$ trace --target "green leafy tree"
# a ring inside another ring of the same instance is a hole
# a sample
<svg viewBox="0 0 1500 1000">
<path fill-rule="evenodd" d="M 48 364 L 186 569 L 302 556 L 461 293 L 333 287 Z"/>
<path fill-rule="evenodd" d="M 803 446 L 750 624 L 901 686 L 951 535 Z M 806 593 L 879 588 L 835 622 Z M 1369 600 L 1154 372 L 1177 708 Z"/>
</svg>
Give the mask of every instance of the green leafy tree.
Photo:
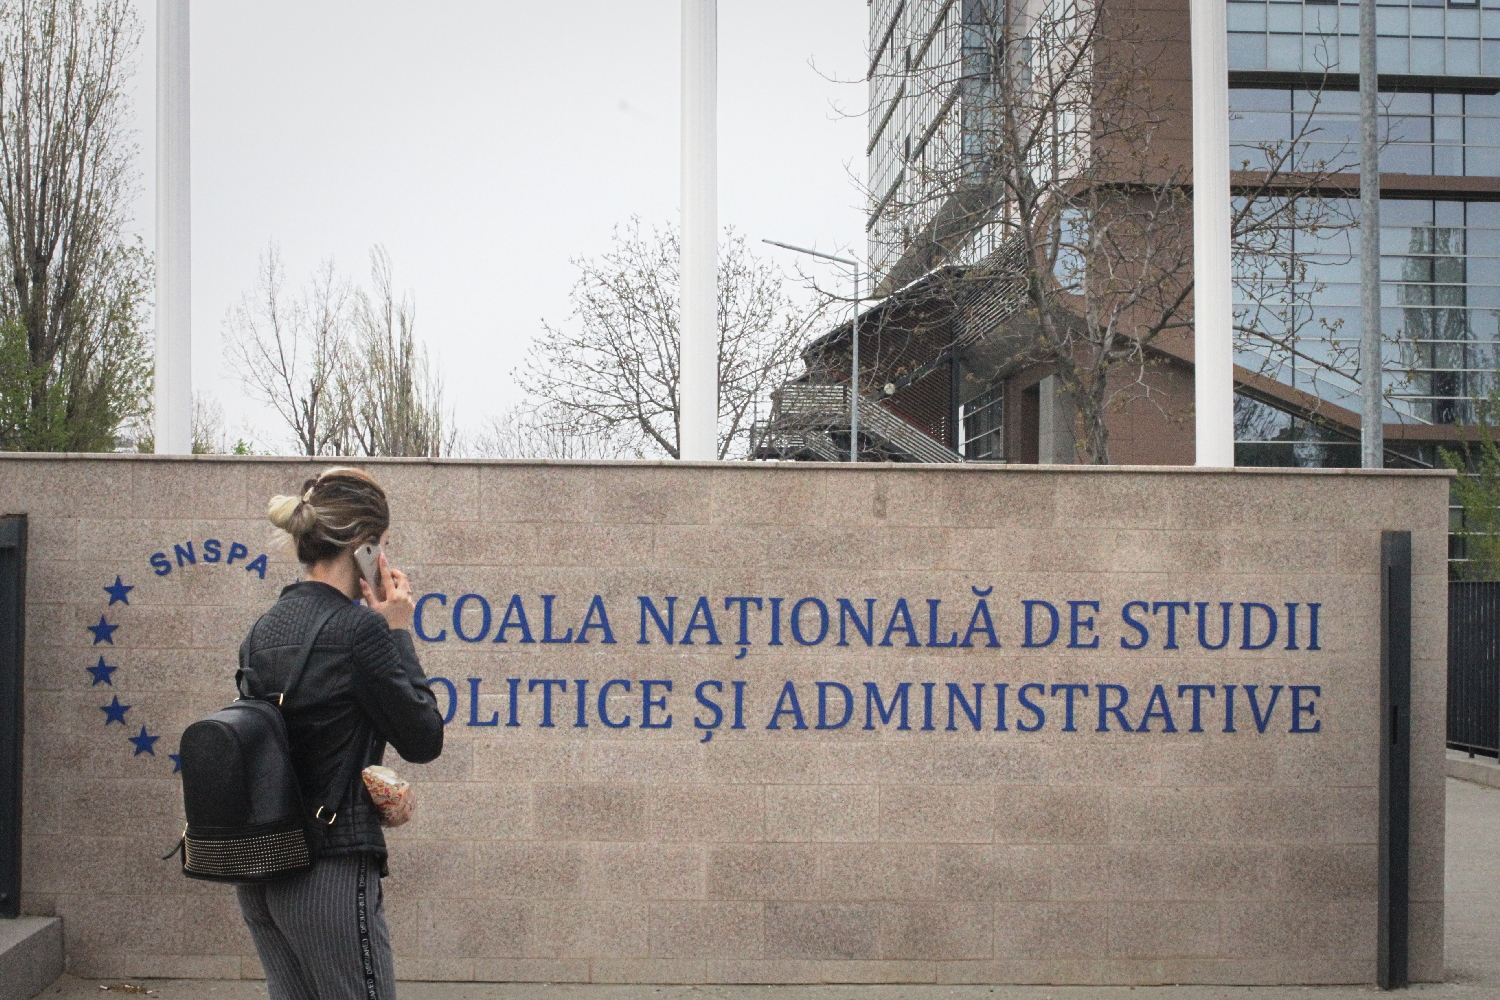
<svg viewBox="0 0 1500 1000">
<path fill-rule="evenodd" d="M 1454 566 L 1455 575 L 1466 580 L 1500 580 L 1500 441 L 1496 435 L 1496 426 L 1500 419 L 1500 393 L 1492 391 L 1488 397 L 1474 401 L 1476 435 L 1463 450 L 1442 449 L 1441 456 L 1444 465 L 1461 472 L 1452 483 L 1452 497 L 1460 509 L 1459 523 L 1453 526 L 1453 534 L 1462 541 L 1466 558 Z"/>
<path fill-rule="evenodd" d="M 141 244 L 124 233 L 137 180 L 126 89 L 140 37 L 140 24 L 127 0 L 0 0 L 0 450 L 93 451 L 114 449 L 121 426 L 145 423 L 152 385 L 152 344 L 148 323 L 152 265 Z"/>
</svg>

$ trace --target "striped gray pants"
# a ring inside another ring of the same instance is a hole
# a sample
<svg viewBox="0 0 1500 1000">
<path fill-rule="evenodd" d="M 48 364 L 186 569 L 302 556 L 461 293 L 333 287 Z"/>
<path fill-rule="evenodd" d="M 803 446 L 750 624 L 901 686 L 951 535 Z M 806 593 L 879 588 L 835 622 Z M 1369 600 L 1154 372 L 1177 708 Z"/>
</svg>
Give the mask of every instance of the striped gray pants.
<svg viewBox="0 0 1500 1000">
<path fill-rule="evenodd" d="M 266 974 L 270 1000 L 395 1000 L 393 963 L 377 864 L 366 854 L 321 858 L 310 871 L 272 884 L 236 887 L 239 903 Z"/>
</svg>

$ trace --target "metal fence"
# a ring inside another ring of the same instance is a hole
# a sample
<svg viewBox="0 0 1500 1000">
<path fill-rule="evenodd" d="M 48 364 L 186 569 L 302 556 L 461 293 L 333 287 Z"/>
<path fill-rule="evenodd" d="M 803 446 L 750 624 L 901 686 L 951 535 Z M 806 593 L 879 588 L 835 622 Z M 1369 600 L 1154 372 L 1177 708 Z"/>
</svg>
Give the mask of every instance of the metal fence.
<svg viewBox="0 0 1500 1000">
<path fill-rule="evenodd" d="M 1500 582 L 1453 582 L 1449 584 L 1448 638 L 1448 747 L 1476 754 L 1500 757 Z"/>
</svg>

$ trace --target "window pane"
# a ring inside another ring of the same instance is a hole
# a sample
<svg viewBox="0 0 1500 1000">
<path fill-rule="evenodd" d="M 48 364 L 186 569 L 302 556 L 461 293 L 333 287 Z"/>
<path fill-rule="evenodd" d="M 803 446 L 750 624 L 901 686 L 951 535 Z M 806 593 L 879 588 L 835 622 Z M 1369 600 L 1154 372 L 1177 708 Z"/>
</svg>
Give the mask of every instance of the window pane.
<svg viewBox="0 0 1500 1000">
<path fill-rule="evenodd" d="M 1266 40 L 1264 35 L 1237 33 L 1231 32 L 1228 36 L 1228 61 L 1231 69 L 1261 69 L 1266 67 Z"/>
<path fill-rule="evenodd" d="M 1229 31 L 1265 31 L 1267 22 L 1266 5 L 1262 3 L 1232 3 L 1228 4 L 1227 18 Z"/>
<path fill-rule="evenodd" d="M 1231 111 L 1287 111 L 1290 106 L 1290 93 L 1284 90 L 1248 89 L 1235 89 L 1229 90 L 1229 104 Z"/>
<path fill-rule="evenodd" d="M 1444 17 L 1445 11 L 1440 9 L 1412 9 L 1411 14 L 1411 32 L 1413 36 L 1443 37 L 1445 33 L 1444 28 Z"/>
<path fill-rule="evenodd" d="M 1450 8 L 1447 12 L 1447 33 L 1449 38 L 1478 38 L 1480 34 L 1479 27 L 1479 10 L 1463 10 Z"/>
<path fill-rule="evenodd" d="M 1479 75 L 1479 41 L 1449 39 L 1447 46 L 1447 73 L 1455 75 Z"/>
<path fill-rule="evenodd" d="M 1269 30 L 1276 32 L 1290 32 L 1301 33 L 1303 29 L 1303 7 L 1299 4 L 1278 4 L 1270 4 L 1268 14 L 1269 22 Z"/>
<path fill-rule="evenodd" d="M 1302 35 L 1272 35 L 1268 38 L 1266 68 L 1274 70 L 1296 71 L 1301 69 L 1302 47 Z"/>
<path fill-rule="evenodd" d="M 1377 39 L 1377 57 L 1379 69 L 1383 73 L 1405 73 L 1409 71 L 1409 43 L 1406 37 L 1389 38 L 1382 37 Z"/>
<path fill-rule="evenodd" d="M 1417 74 L 1441 75 L 1445 73 L 1444 44 L 1442 39 L 1412 38 L 1411 46 L 1410 72 Z"/>
</svg>

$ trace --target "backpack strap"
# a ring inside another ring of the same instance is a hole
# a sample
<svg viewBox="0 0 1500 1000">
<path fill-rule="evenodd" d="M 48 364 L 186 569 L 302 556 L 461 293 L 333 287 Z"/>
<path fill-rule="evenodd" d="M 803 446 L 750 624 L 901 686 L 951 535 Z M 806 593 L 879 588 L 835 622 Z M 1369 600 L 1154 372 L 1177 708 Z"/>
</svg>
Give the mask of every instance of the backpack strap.
<svg viewBox="0 0 1500 1000">
<path fill-rule="evenodd" d="M 285 699 L 294 689 L 306 668 L 317 639 L 326 625 L 342 606 L 335 605 L 319 616 L 307 638 L 298 651 L 294 664 L 280 692 L 261 694 L 254 690 L 260 688 L 254 672 L 249 664 L 248 637 L 239 649 L 240 666 L 236 676 L 236 685 L 242 697 L 266 700 L 280 707 L 284 705 Z"/>
<path fill-rule="evenodd" d="M 374 737 L 373 731 L 367 733 L 362 724 L 357 731 L 356 748 L 340 771 L 335 783 L 329 791 L 329 801 L 317 807 L 312 814 L 312 819 L 326 826 L 332 826 L 338 815 L 337 810 L 345 790 L 349 788 L 366 765 L 362 762 L 369 754 L 371 743 Z"/>
<path fill-rule="evenodd" d="M 283 706 L 285 699 L 295 688 L 309 662 L 315 643 L 321 632 L 330 620 L 343 606 L 335 605 L 320 615 L 300 650 L 294 665 L 283 686 L 282 691 L 275 696 L 277 706 Z"/>
</svg>

